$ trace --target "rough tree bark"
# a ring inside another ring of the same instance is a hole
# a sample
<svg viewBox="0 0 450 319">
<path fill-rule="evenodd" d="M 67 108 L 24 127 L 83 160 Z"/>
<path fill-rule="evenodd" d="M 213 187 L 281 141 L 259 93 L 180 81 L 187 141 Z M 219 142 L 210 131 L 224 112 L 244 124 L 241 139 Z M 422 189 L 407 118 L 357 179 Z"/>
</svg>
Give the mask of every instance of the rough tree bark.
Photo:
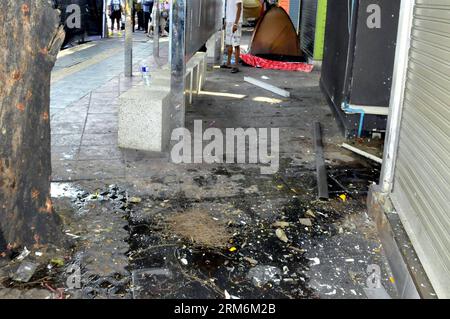
<svg viewBox="0 0 450 319">
<path fill-rule="evenodd" d="M 49 110 L 50 80 L 51 72 L 64 37 L 64 32 L 60 25 L 59 13 L 53 9 L 50 0 L 0 0 L 0 7 L 0 75 L 0 235 L 10 246 L 38 246 L 48 244 L 60 244 L 62 237 L 59 219 L 53 212 L 50 194 L 51 163 Z"/>
</svg>

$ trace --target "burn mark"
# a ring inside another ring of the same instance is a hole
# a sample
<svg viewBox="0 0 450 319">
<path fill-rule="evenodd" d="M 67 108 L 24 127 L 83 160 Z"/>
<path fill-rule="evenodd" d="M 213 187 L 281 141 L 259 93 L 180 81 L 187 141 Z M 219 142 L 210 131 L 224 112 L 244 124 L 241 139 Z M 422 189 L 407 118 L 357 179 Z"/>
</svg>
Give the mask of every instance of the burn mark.
<svg viewBox="0 0 450 319">
<path fill-rule="evenodd" d="M 22 8 L 22 14 L 25 16 L 29 15 L 30 11 L 29 6 L 27 4 L 23 4 L 21 10 Z"/>
<path fill-rule="evenodd" d="M 33 200 L 36 200 L 39 196 L 40 192 L 36 189 L 32 189 L 31 195 Z"/>
<path fill-rule="evenodd" d="M 16 107 L 20 112 L 24 112 L 25 110 L 25 105 L 22 103 L 18 103 L 16 106 Z"/>
<path fill-rule="evenodd" d="M 21 72 L 17 70 L 16 70 L 12 73 L 12 77 L 14 81 L 19 81 L 17 80 L 21 79 Z"/>
<path fill-rule="evenodd" d="M 42 213 L 52 214 L 53 212 L 53 208 L 52 203 L 50 198 L 47 198 L 45 205 L 45 206 L 39 209 L 39 212 Z"/>
<path fill-rule="evenodd" d="M 28 89 L 26 97 L 26 101 L 30 101 L 33 95 L 33 93 L 29 90 Z"/>
<path fill-rule="evenodd" d="M 49 120 L 49 116 L 48 112 L 43 112 L 41 115 L 41 119 L 46 122 Z"/>
</svg>

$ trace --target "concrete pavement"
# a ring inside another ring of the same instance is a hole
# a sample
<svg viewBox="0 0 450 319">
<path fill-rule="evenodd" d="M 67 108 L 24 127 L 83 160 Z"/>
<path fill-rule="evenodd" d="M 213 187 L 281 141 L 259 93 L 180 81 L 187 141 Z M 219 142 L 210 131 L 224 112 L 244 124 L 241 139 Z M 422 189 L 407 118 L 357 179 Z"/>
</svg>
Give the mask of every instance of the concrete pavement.
<svg viewBox="0 0 450 319">
<path fill-rule="evenodd" d="M 376 172 L 372 166 L 337 146 L 343 140 L 333 116 L 319 89 L 319 71 L 308 74 L 241 68 L 242 73 L 233 76 L 227 71 L 215 69 L 209 72 L 205 89 L 187 110 L 186 127 L 191 128 L 194 120 L 202 120 L 204 127 L 223 129 L 230 127 L 280 127 L 280 171 L 272 176 L 261 175 L 257 165 L 171 164 L 165 154 L 155 154 L 119 149 L 117 145 L 117 97 L 131 87 L 143 85 L 139 75 L 127 80 L 121 74 L 123 61 L 112 43 L 107 49 L 98 51 L 89 47 L 61 60 L 54 74 L 52 132 L 53 182 L 63 182 L 68 191 L 66 195 L 54 195 L 55 211 L 64 217 L 64 231 L 74 239 L 75 254 L 66 262 L 83 267 L 83 289 L 65 290 L 74 298 L 225 298 L 225 292 L 241 298 L 366 298 L 367 266 L 380 265 L 380 282 L 391 295 L 395 295 L 395 286 L 373 223 L 367 216 L 364 201 L 364 192 Z M 313 145 L 311 141 L 311 129 L 313 121 L 320 121 L 324 127 L 325 152 L 329 169 L 345 187 L 358 190 L 359 195 L 347 196 L 345 202 L 338 196 L 346 192 L 333 184 L 331 201 L 327 202 L 316 201 Z M 256 78 L 266 77 L 274 84 L 292 92 L 292 98 L 285 100 L 243 81 L 244 75 Z M 256 286 L 251 274 L 271 266 L 279 274 L 263 287 Z M 283 223 L 288 243 L 280 240 L 275 233 L 277 221 Z M 151 44 L 144 43 L 134 52 L 145 56 Z M 218 246 L 210 246 L 217 233 L 222 240 Z M 88 59 L 81 57 L 94 50 Z M 312 226 L 305 226 L 305 218 Z"/>
</svg>

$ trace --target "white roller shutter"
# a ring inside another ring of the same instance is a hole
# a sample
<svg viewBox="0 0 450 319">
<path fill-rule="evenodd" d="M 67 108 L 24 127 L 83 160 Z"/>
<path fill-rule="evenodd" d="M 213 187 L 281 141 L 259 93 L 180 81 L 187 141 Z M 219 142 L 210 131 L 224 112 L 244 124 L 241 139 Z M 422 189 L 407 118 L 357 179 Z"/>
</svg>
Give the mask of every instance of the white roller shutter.
<svg viewBox="0 0 450 319">
<path fill-rule="evenodd" d="M 399 140 L 393 188 L 392 199 L 423 265 L 439 297 L 450 298 L 450 0 L 416 0 L 414 12 L 409 59 Z"/>
</svg>

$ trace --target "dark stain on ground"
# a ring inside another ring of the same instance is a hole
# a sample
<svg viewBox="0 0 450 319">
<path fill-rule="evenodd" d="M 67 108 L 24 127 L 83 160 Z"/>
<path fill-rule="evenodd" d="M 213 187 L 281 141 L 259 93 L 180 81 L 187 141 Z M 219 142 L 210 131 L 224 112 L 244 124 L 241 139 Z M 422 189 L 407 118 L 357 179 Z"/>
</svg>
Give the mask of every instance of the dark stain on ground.
<svg viewBox="0 0 450 319">
<path fill-rule="evenodd" d="M 263 178 L 258 182 L 257 171 L 248 170 L 243 173 L 254 175 L 241 182 L 245 187 L 252 186 L 246 181 L 251 180 L 260 188 L 265 188 L 268 181 L 278 190 L 271 195 L 266 192 L 263 197 L 257 194 L 242 194 L 229 198 L 212 198 L 202 200 L 211 204 L 230 204 L 248 219 L 228 221 L 227 231 L 233 234 L 224 247 L 208 247 L 196 244 L 171 232 L 167 224 L 167 218 L 177 212 L 187 211 L 201 202 L 197 199 L 188 198 L 181 192 L 168 199 L 156 197 L 145 198 L 140 202 L 131 202 L 127 192 L 115 185 L 94 193 L 80 191 L 71 203 L 80 211 L 88 201 L 110 202 L 113 209 L 105 213 L 119 212 L 128 222 L 126 229 L 130 235 L 127 241 L 130 248 L 128 252 L 130 278 L 119 275 L 106 278 L 83 272 L 83 298 L 93 298 L 117 296 L 139 298 L 223 298 L 228 295 L 244 298 L 318 298 L 317 294 L 309 285 L 309 279 L 305 274 L 311 263 L 299 243 L 334 236 L 339 232 L 335 224 L 347 213 L 337 204 L 337 199 L 327 202 L 315 201 L 315 172 L 310 170 L 293 170 L 286 162 L 272 180 Z M 346 207 L 351 212 L 362 208 L 360 203 L 367 191 L 368 185 L 375 180 L 380 168 L 368 167 L 343 167 L 330 169 L 330 185 L 332 194 L 346 194 L 357 200 Z M 63 269 L 57 270 L 40 267 L 28 284 L 18 284 L 9 279 L 3 282 L 4 287 L 19 287 L 24 289 L 48 284 L 55 287 L 63 285 Z M 214 187 L 219 175 L 230 177 L 234 174 L 222 166 L 211 170 L 211 175 L 194 176 L 194 183 L 200 187 Z M 273 267 L 275 274 L 257 286 L 248 272 L 258 267 Z M 270 217 L 262 216 L 258 211 L 259 203 L 279 199 L 283 204 L 275 207 Z M 289 241 L 283 242 L 276 234 L 276 229 L 282 229 Z M 311 219 L 312 225 L 308 227 L 299 223 L 299 219 Z M 146 202 L 150 202 L 154 205 L 143 214 Z M 274 226 L 274 222 L 284 222 L 284 226 Z"/>
<path fill-rule="evenodd" d="M 328 203 L 316 201 L 314 192 L 315 176 L 313 171 L 297 171 L 294 176 L 284 170 L 274 178 L 275 184 L 279 183 L 284 185 L 282 191 L 274 197 L 285 197 L 286 203 L 278 209 L 275 219 L 263 219 L 254 208 L 259 196 L 249 195 L 223 199 L 209 199 L 216 203 L 231 203 L 249 217 L 252 222 L 243 224 L 229 222 L 230 231 L 234 233 L 226 249 L 216 249 L 198 246 L 187 240 L 165 233 L 159 219 L 161 215 L 153 215 L 144 220 L 130 218 L 130 231 L 130 241 L 132 261 L 129 268 L 133 273 L 157 271 L 168 274 L 155 276 L 164 282 L 164 290 L 155 283 L 155 277 L 137 280 L 140 292 L 134 296 L 140 298 L 195 298 L 199 297 L 224 298 L 225 291 L 230 295 L 242 298 L 317 298 L 316 293 L 308 285 L 309 279 L 304 275 L 304 271 L 309 269 L 310 260 L 305 257 L 304 252 L 297 244 L 307 240 L 324 237 L 332 237 L 339 233 L 335 223 L 343 218 L 343 212 Z M 348 168 L 336 170 L 343 173 L 335 176 L 345 188 L 336 189 L 336 194 L 344 194 L 346 190 L 352 190 L 351 196 L 363 196 L 370 182 L 378 172 L 372 168 L 362 168 L 353 175 L 347 174 Z M 282 274 L 258 287 L 254 285 L 248 275 L 250 270 L 256 266 L 275 266 Z M 212 170 L 213 175 L 196 177 L 194 181 L 201 187 L 210 187 L 216 180 L 214 175 L 233 175 L 226 169 L 220 167 Z M 181 195 L 171 201 L 171 208 L 164 213 L 171 215 L 170 211 L 192 207 L 197 201 L 188 199 Z M 286 244 L 275 235 L 276 228 L 272 225 L 277 219 L 290 224 L 283 230 L 289 240 Z M 299 224 L 300 218 L 309 218 L 313 220 L 311 228 Z M 356 202 L 354 209 L 361 209 Z M 158 204 L 158 199 L 151 199 Z M 151 282 L 151 287 L 145 282 Z"/>
</svg>

